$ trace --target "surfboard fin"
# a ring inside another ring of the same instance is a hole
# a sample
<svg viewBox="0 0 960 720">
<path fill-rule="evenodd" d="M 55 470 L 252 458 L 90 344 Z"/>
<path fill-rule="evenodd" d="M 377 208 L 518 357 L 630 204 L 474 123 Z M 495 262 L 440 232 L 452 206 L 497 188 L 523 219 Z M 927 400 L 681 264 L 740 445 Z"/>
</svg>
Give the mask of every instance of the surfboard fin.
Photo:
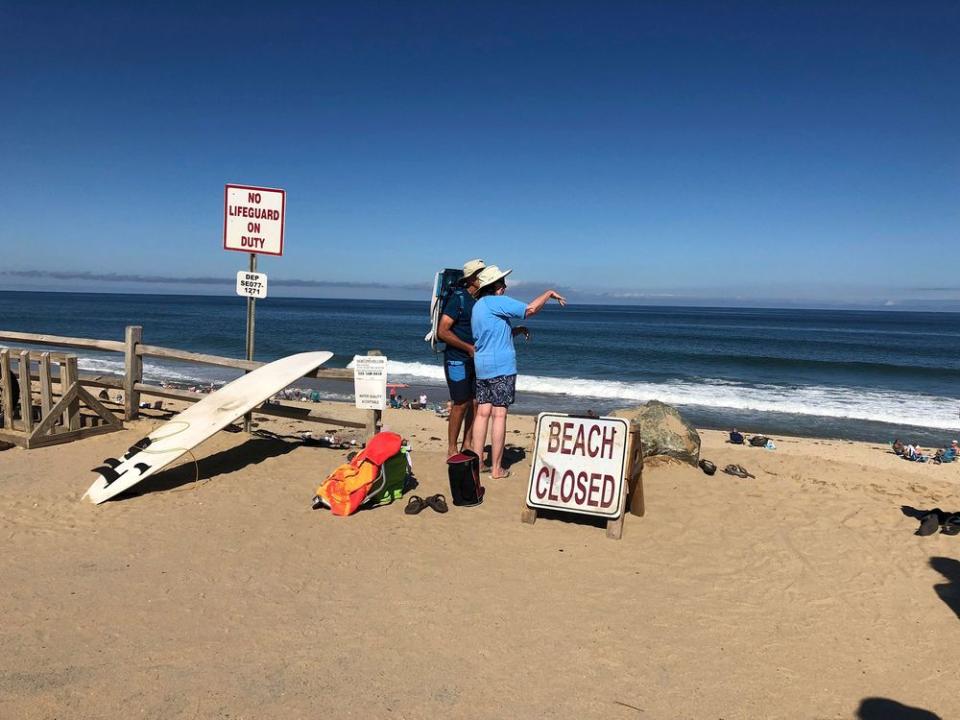
<svg viewBox="0 0 960 720">
<path fill-rule="evenodd" d="M 148 470 L 149 470 L 151 466 L 145 463 L 139 463 L 135 464 L 134 468 L 142 474 Z"/>
<path fill-rule="evenodd" d="M 114 469 L 121 464 L 121 460 L 114 458 L 107 458 L 102 462 L 107 466 Z"/>
<path fill-rule="evenodd" d="M 117 473 L 116 470 L 108 465 L 104 465 L 93 469 L 92 471 L 101 475 L 108 486 L 115 481 L 126 472 L 122 473 Z"/>
</svg>

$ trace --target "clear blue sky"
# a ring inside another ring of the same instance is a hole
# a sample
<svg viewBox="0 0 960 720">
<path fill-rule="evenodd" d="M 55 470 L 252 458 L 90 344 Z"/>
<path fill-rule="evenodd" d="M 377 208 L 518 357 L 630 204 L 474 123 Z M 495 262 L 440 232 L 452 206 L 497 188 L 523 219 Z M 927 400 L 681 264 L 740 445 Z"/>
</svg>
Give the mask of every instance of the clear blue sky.
<svg viewBox="0 0 960 720">
<path fill-rule="evenodd" d="M 247 257 L 222 251 L 223 184 L 233 182 L 283 187 L 288 193 L 286 256 L 261 261 L 277 293 L 419 297 L 435 269 L 477 256 L 510 268 L 527 288 L 553 283 L 589 299 L 721 298 L 730 301 L 960 301 L 960 3 L 956 2 L 766 2 L 255 3 L 0 3 L 0 212 L 0 285 L 9 288 L 197 291 L 202 286 L 161 282 L 166 277 L 231 278 Z M 152 282 L 108 282 L 43 276 L 50 272 L 147 276 Z M 283 279 L 315 284 L 283 287 Z"/>
</svg>

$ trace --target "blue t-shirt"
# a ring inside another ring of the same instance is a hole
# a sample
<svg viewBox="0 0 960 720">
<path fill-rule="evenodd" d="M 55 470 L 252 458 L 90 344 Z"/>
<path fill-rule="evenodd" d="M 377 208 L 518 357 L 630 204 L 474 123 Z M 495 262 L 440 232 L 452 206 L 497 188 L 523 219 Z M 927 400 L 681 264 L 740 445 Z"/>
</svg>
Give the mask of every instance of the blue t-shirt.
<svg viewBox="0 0 960 720">
<path fill-rule="evenodd" d="M 472 318 L 472 328 L 476 350 L 474 358 L 477 379 L 487 379 L 504 375 L 513 375 L 517 373 L 516 356 L 512 335 L 511 317 L 521 319 L 525 317 L 527 304 L 506 296 L 497 296 L 493 295 L 484 297 L 477 301 L 473 309 Z"/>
<path fill-rule="evenodd" d="M 473 344 L 473 335 L 471 327 L 471 316 L 476 300 L 466 289 L 458 288 L 451 294 L 442 310 L 442 314 L 450 317 L 454 322 L 451 329 L 457 338 L 469 344 Z M 445 360 L 465 360 L 470 358 L 469 353 L 447 344 L 444 352 Z"/>
</svg>

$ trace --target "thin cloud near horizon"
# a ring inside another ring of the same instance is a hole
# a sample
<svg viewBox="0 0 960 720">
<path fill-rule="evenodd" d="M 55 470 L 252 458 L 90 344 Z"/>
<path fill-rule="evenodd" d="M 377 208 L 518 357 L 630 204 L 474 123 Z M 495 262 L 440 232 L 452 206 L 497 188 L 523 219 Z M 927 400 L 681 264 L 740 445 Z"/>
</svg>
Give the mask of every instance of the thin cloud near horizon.
<svg viewBox="0 0 960 720">
<path fill-rule="evenodd" d="M 807 297 L 777 297 L 734 295 L 726 294 L 719 288 L 704 289 L 703 294 L 678 291 L 640 291 L 632 289 L 595 290 L 572 287 L 556 283 L 525 280 L 512 283 L 511 287 L 525 296 L 550 287 L 578 302 L 593 304 L 677 305 L 681 306 L 825 308 L 834 307 L 917 310 L 960 311 L 960 298 L 894 297 L 880 293 L 874 297 L 819 299 Z M 192 277 L 110 272 L 35 270 L 0 270 L 0 277 L 39 281 L 48 280 L 74 282 L 131 283 L 147 285 L 202 286 L 231 287 L 235 282 L 232 277 L 196 276 Z M 432 283 L 389 283 L 369 281 L 342 281 L 296 278 L 270 278 L 271 287 L 324 290 L 365 291 L 416 293 L 429 292 Z M 950 288 L 915 288 L 913 292 L 957 292 Z M 76 288 L 65 288 L 64 293 Z"/>
</svg>

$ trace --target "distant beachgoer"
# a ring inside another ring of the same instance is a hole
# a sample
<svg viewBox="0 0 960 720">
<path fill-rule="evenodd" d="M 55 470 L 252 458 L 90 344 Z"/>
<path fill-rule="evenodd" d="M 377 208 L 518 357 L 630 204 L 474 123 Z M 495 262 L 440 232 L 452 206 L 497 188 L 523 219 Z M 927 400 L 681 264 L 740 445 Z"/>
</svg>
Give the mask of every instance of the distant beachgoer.
<svg viewBox="0 0 960 720">
<path fill-rule="evenodd" d="M 730 443 L 740 445 L 744 444 L 744 438 L 743 434 L 739 432 L 735 427 L 729 434 L 729 439 Z"/>
<path fill-rule="evenodd" d="M 899 456 L 903 456 L 905 447 L 902 441 L 898 438 L 894 440 L 892 445 L 892 449 L 895 454 Z"/>
<path fill-rule="evenodd" d="M 485 267 L 484 261 L 480 259 L 466 261 L 463 267 L 464 276 L 443 307 L 437 330 L 437 337 L 445 343 L 444 358 L 444 371 L 450 398 L 453 404 L 448 420 L 448 457 L 455 455 L 462 449 L 470 449 L 474 419 L 476 415 L 474 345 L 471 318 L 478 286 L 478 275 Z M 463 430 L 463 440 L 460 444 L 461 426 Z"/>
<path fill-rule="evenodd" d="M 477 416 L 473 429 L 472 448 L 481 456 L 485 446 L 489 421 L 491 425 L 491 476 L 495 479 L 509 476 L 502 466 L 508 408 L 515 402 L 515 386 L 517 373 L 516 354 L 512 338 L 520 334 L 529 340 L 530 332 L 523 326 L 512 327 L 510 319 L 521 319 L 538 314 L 550 299 L 556 299 L 562 307 L 566 304 L 566 299 L 554 290 L 547 290 L 528 304 L 506 296 L 506 283 L 504 279 L 511 271 L 502 271 L 495 265 L 484 268 L 479 274 L 477 300 L 472 316 L 472 328 L 475 344 Z"/>
<path fill-rule="evenodd" d="M 427 395 L 423 392 L 419 397 L 419 401 L 420 409 L 427 409 Z"/>
</svg>

